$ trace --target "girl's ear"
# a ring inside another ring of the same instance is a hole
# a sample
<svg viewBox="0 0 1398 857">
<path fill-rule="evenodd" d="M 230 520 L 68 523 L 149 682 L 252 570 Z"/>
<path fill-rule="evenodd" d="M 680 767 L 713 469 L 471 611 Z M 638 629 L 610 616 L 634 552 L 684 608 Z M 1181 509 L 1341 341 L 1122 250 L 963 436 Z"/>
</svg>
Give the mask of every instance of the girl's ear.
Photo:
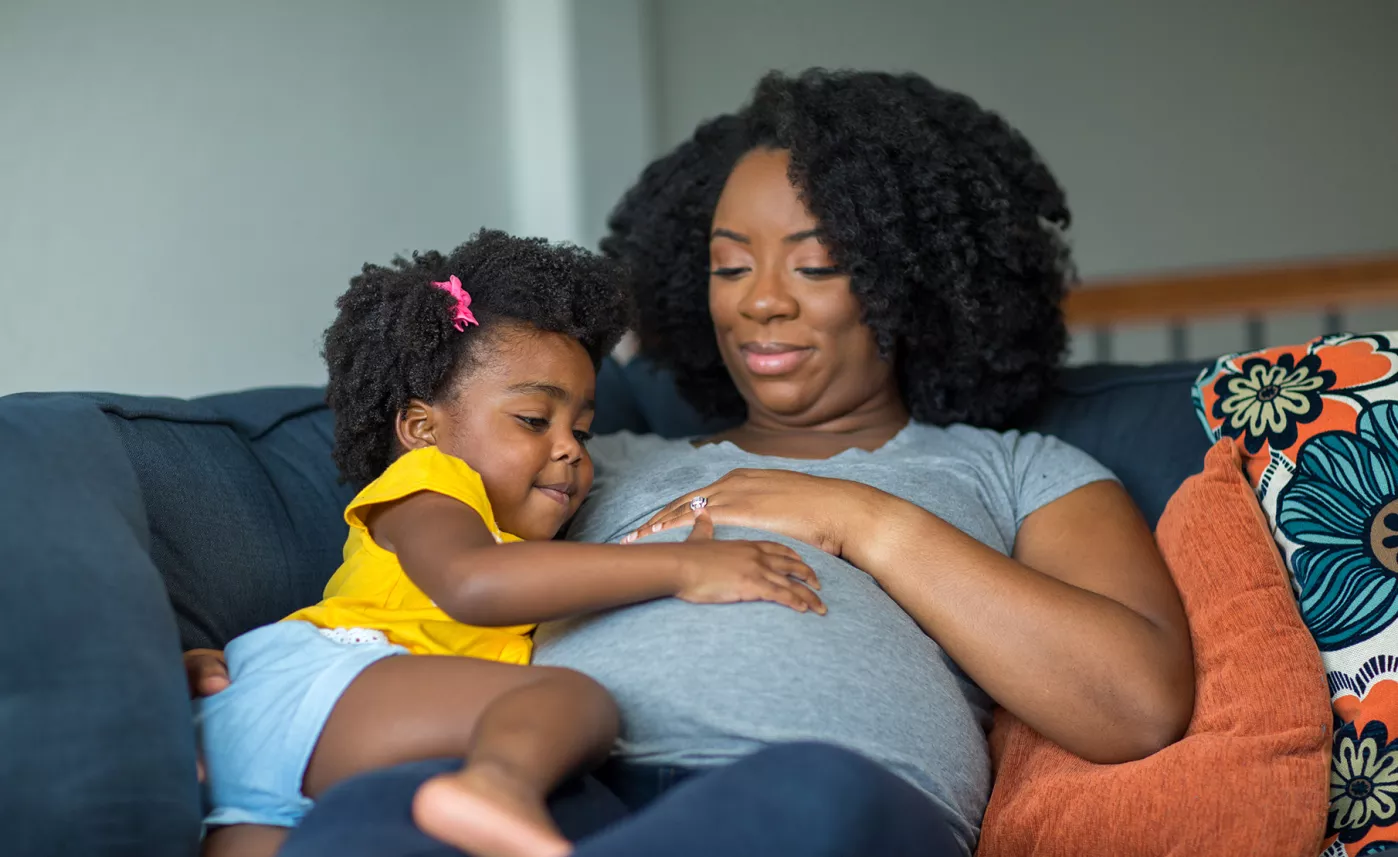
<svg viewBox="0 0 1398 857">
<path fill-rule="evenodd" d="M 435 407 L 419 399 L 413 399 L 398 415 L 395 426 L 396 439 L 402 448 L 407 451 L 437 445 L 436 432 L 439 426 L 439 415 Z"/>
</svg>

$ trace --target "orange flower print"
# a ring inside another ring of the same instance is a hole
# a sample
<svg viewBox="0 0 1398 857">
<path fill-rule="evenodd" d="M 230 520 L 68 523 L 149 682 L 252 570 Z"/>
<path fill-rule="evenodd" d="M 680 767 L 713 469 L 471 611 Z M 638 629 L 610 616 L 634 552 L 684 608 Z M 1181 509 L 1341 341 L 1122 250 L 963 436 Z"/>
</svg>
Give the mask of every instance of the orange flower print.
<svg viewBox="0 0 1398 857">
<path fill-rule="evenodd" d="M 1356 422 L 1369 397 L 1356 394 L 1390 383 L 1398 373 L 1398 356 L 1385 334 L 1324 336 L 1304 345 L 1282 347 L 1222 358 L 1202 374 L 1194 393 L 1199 414 L 1214 435 L 1233 437 L 1244 447 L 1255 483 L 1271 451 L 1284 454 L 1295 463 L 1295 449 L 1311 437 L 1327 431 L 1354 431 Z M 1395 398 L 1393 394 L 1380 394 L 1377 399 Z"/>
<path fill-rule="evenodd" d="M 1353 843 L 1363 840 L 1374 826 L 1391 826 L 1398 818 L 1398 742 L 1389 742 L 1386 724 L 1376 720 L 1368 723 L 1358 734 L 1353 723 L 1345 723 L 1335 731 L 1330 783 L 1330 805 L 1327 821 L 1329 834 L 1337 834 L 1340 842 Z"/>
<path fill-rule="evenodd" d="M 1238 373 L 1224 373 L 1214 383 L 1216 396 L 1211 415 L 1221 421 L 1220 429 L 1223 435 L 1241 440 L 1249 454 L 1257 454 L 1266 442 L 1276 449 L 1287 449 L 1296 442 L 1298 425 L 1316 420 L 1323 411 L 1322 393 L 1335 385 L 1336 373 L 1321 368 L 1320 358 L 1314 354 L 1305 355 L 1298 363 L 1291 354 L 1281 354 L 1274 364 L 1259 356 L 1246 360 Z"/>
</svg>

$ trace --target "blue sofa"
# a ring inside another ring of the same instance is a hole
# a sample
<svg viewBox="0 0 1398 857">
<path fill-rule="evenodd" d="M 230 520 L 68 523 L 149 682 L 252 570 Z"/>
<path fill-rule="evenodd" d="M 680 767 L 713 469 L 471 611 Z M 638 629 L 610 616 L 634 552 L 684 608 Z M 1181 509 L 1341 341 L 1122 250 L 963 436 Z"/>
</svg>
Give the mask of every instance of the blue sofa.
<svg viewBox="0 0 1398 857">
<path fill-rule="evenodd" d="M 0 725 L 0 762 L 6 797 L 0 804 L 5 853 L 191 857 L 197 847 L 199 804 L 188 698 L 179 654 L 185 648 L 222 645 L 236 635 L 314 601 L 338 564 L 344 535 L 341 513 L 352 492 L 339 482 L 330 458 L 331 418 L 316 388 L 277 388 L 185 400 L 94 394 L 25 394 L 0 398 Z M 1192 410 L 1189 392 L 1198 364 L 1164 364 L 1138 367 L 1085 367 L 1066 371 L 1051 407 L 1029 428 L 1057 435 L 1089 452 L 1117 473 L 1153 525 L 1182 479 L 1198 470 L 1208 443 Z M 627 429 L 676 437 L 710 430 L 679 398 L 668 379 L 641 360 L 622 367 L 608 361 L 599 380 L 599 433 Z"/>
</svg>

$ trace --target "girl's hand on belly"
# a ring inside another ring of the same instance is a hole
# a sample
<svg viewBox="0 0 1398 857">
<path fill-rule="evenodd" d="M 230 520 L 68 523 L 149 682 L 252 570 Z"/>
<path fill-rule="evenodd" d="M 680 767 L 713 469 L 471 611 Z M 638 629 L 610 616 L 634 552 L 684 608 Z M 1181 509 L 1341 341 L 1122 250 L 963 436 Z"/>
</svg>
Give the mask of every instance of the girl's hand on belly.
<svg viewBox="0 0 1398 857">
<path fill-rule="evenodd" d="M 717 541 L 713 539 L 713 521 L 701 511 L 685 544 L 672 546 L 678 553 L 680 582 L 674 597 L 695 604 L 711 604 L 765 601 L 781 604 L 802 613 L 811 611 L 823 616 L 827 611 L 824 604 L 813 590 L 821 588 L 816 575 L 790 547 L 770 542 L 740 541 Z"/>
<path fill-rule="evenodd" d="M 895 499 L 866 485 L 845 480 L 820 477 L 779 469 L 736 469 L 711 485 L 679 497 L 623 541 L 629 541 L 674 527 L 692 525 L 697 515 L 690 505 L 695 498 L 704 498 L 703 513 L 709 515 L 716 524 L 747 527 L 788 536 L 836 556 L 851 557 L 856 540 L 871 533 L 884 499 Z"/>
</svg>

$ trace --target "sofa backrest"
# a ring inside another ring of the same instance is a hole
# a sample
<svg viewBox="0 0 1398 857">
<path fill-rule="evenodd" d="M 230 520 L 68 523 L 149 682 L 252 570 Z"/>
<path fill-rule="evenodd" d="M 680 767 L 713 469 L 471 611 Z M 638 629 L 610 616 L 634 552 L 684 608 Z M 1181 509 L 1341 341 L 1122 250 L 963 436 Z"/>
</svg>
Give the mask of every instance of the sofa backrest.
<svg viewBox="0 0 1398 857">
<path fill-rule="evenodd" d="M 221 646 L 237 634 L 318 600 L 325 582 L 340 563 L 345 531 L 342 513 L 353 491 L 339 481 L 331 459 L 332 421 L 318 388 L 261 389 L 193 400 L 66 394 L 16 396 L 0 400 L 0 421 L 35 426 L 37 420 L 58 427 L 10 433 L 9 446 L 0 446 L 0 471 L 25 474 L 0 485 L 0 509 L 22 503 L 54 509 L 73 508 L 76 519 L 32 533 L 13 533 L 12 562 L 52 554 L 52 545 L 36 541 L 70 538 L 96 550 L 119 544 L 132 574 L 150 575 L 152 564 L 165 583 L 183 646 Z M 1193 415 L 1189 392 L 1198 365 L 1074 369 L 1065 374 L 1059 395 L 1033 428 L 1054 433 L 1089 452 L 1118 474 L 1152 525 L 1183 478 L 1199 470 L 1209 442 Z M 623 430 L 689 437 L 714 429 L 680 399 L 669 379 L 642 360 L 621 367 L 607 362 L 599 379 L 599 433 Z M 79 475 L 57 474 L 75 444 L 102 458 L 104 468 L 85 466 Z"/>
<path fill-rule="evenodd" d="M 318 388 L 266 389 L 189 401 L 105 396 L 94 399 L 125 449 L 140 488 L 148 520 L 150 556 L 165 582 L 184 646 L 220 646 L 247 629 L 270 622 L 319 599 L 325 582 L 338 565 L 345 532 L 339 518 L 353 491 L 339 482 L 330 457 L 332 421 Z"/>
</svg>

